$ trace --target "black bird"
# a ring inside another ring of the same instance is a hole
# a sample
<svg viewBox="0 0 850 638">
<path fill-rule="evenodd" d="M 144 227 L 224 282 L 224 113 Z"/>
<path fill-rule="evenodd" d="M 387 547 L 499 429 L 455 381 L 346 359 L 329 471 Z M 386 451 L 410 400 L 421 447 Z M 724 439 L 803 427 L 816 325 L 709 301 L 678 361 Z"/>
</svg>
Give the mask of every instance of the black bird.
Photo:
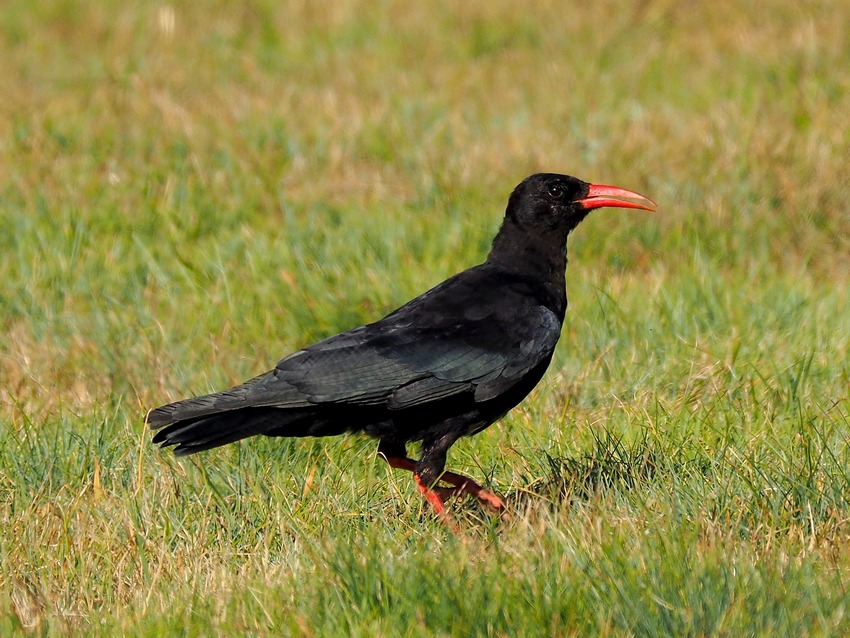
<svg viewBox="0 0 850 638">
<path fill-rule="evenodd" d="M 174 447 L 177 455 L 192 454 L 259 434 L 276 437 L 327 436 L 360 431 L 379 440 L 379 452 L 392 467 L 412 471 L 418 489 L 442 517 L 446 496 L 468 493 L 497 510 L 503 507 L 502 501 L 469 478 L 444 471 L 448 449 L 461 437 L 479 433 L 515 407 L 541 379 L 552 358 L 567 307 L 565 285 L 567 235 L 595 208 L 614 207 L 653 210 L 654 202 L 637 193 L 617 187 L 585 183 L 577 178 L 556 174 L 533 174 L 518 185 L 509 198 L 505 218 L 485 262 L 454 276 L 376 322 L 347 331 L 300 350 L 278 362 L 274 369 L 228 390 L 161 406 L 149 412 L 146 421 L 157 432 L 152 442 Z M 417 462 L 407 456 L 407 443 L 421 442 L 421 455 Z M 440 481 L 452 487 L 438 487 Z"/>
</svg>

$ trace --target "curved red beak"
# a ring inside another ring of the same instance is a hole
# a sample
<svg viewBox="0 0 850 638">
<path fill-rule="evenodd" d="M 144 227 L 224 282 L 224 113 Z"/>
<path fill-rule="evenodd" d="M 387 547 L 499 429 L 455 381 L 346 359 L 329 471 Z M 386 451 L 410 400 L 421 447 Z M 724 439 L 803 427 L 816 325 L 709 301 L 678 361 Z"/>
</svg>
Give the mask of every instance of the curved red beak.
<svg viewBox="0 0 850 638">
<path fill-rule="evenodd" d="M 655 202 L 644 196 L 632 191 L 614 186 L 598 184 L 590 184 L 587 196 L 583 199 L 577 201 L 586 210 L 590 210 L 602 207 L 615 207 L 640 209 L 654 211 L 657 206 Z M 640 200 L 637 202 L 614 198 L 623 198 Z"/>
</svg>

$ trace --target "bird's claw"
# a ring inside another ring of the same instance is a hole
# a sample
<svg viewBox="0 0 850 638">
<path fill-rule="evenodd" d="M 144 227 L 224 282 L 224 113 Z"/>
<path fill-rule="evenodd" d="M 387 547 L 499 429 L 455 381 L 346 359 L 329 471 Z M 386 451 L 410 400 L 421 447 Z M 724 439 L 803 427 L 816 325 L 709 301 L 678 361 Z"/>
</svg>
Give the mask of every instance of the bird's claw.
<svg viewBox="0 0 850 638">
<path fill-rule="evenodd" d="M 460 496 L 465 494 L 474 497 L 486 508 L 492 512 L 500 514 L 503 519 L 509 518 L 504 503 L 500 497 L 487 490 L 472 479 L 468 477 L 452 472 L 444 472 L 438 480 L 450 486 L 435 485 L 429 486 L 425 485 L 415 470 L 415 461 L 406 457 L 396 456 L 382 452 L 383 457 L 391 467 L 413 472 L 418 491 L 423 495 L 443 521 L 447 524 L 457 533 L 458 527 L 451 519 L 445 509 L 445 501 L 453 497 Z"/>
<path fill-rule="evenodd" d="M 445 496 L 443 494 L 450 488 L 429 487 L 421 481 L 420 475 L 414 473 L 414 480 L 419 491 L 431 505 L 443 522 L 456 534 L 460 531 L 459 526 L 454 522 L 449 514 L 445 509 L 444 500 Z"/>
<path fill-rule="evenodd" d="M 433 487 L 432 490 L 438 494 L 443 501 L 455 496 L 467 495 L 472 496 L 478 500 L 481 505 L 495 511 L 501 511 L 505 509 L 504 503 L 500 497 L 474 484 L 465 483 L 459 486 L 446 487 L 438 486 Z"/>
</svg>

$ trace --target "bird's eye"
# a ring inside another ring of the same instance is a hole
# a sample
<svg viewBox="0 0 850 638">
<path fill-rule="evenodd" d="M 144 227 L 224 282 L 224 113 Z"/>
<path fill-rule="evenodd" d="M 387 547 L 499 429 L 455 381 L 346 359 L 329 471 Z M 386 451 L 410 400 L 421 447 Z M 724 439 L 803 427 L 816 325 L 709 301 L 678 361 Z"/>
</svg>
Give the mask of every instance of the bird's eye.
<svg viewBox="0 0 850 638">
<path fill-rule="evenodd" d="M 548 194 L 551 198 L 556 199 L 560 199 L 564 194 L 563 187 L 559 184 L 555 184 L 550 186 L 548 190 Z"/>
</svg>

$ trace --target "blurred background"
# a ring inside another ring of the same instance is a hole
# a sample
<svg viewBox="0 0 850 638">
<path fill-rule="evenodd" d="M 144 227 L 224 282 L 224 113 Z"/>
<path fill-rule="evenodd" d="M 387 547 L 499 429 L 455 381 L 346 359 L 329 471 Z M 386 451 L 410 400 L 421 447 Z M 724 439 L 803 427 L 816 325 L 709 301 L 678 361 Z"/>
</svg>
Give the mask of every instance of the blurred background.
<svg viewBox="0 0 850 638">
<path fill-rule="evenodd" d="M 776 2 L 754 9 L 742 3 L 641 2 L 628 9 L 606 2 L 579 7 L 542 2 L 518 9 L 508 2 L 448 4 L 268 3 L 6 3 L 2 18 L 2 97 L 2 298 L 7 374 L 25 386 L 35 381 L 63 393 L 73 384 L 51 382 L 66 364 L 70 378 L 79 378 L 79 354 L 90 357 L 110 382 L 84 382 L 100 401 L 116 382 L 126 391 L 125 351 L 202 322 L 220 347 L 256 329 L 283 342 L 250 358 L 274 356 L 290 345 L 289 329 L 305 341 L 379 314 L 459 269 L 483 258 L 513 186 L 533 171 L 554 171 L 644 191 L 660 202 L 660 214 L 643 217 L 605 210 L 575 234 L 573 282 L 592 280 L 596 286 L 639 272 L 675 277 L 695 259 L 706 261 L 723 286 L 751 286 L 779 278 L 810 278 L 845 288 L 850 270 L 848 162 L 848 12 L 833 4 Z M 151 377 L 141 366 L 128 376 L 139 386 Z M 30 379 L 20 378 L 20 359 L 31 359 Z M 170 358 L 156 341 L 146 356 Z M 123 351 L 113 362 L 101 347 Z M 239 299 L 228 298 L 239 282 Z"/>
<path fill-rule="evenodd" d="M 406 480 L 375 468 L 374 444 L 354 437 L 332 442 L 251 442 L 185 465 L 152 448 L 141 422 L 149 407 L 244 380 L 299 346 L 378 317 L 447 277 L 484 259 L 513 186 L 533 172 L 561 172 L 642 192 L 659 203 L 658 213 L 598 210 L 571 236 L 568 287 L 571 306 L 555 362 L 540 389 L 502 424 L 453 450 L 452 468 L 492 479 L 503 493 L 561 483 L 554 459 L 575 459 L 581 472 L 614 472 L 612 499 L 626 510 L 614 531 L 629 540 L 659 522 L 643 518 L 650 501 L 705 535 L 711 529 L 802 560 L 801 598 L 847 557 L 834 543 L 848 536 L 847 438 L 850 376 L 850 5 L 845 0 L 744 2 L 402 2 L 98 2 L 5 0 L 0 17 L 0 483 L 3 613 L 10 627 L 65 629 L 100 620 L 123 631 L 144 617 L 165 623 L 169 601 L 190 608 L 198 592 L 226 591 L 235 626 L 212 611 L 195 619 L 224 632 L 252 626 L 242 598 L 223 585 L 241 555 L 252 554 L 239 582 L 263 582 L 276 560 L 299 580 L 291 539 L 308 537 L 330 518 L 339 537 L 386 524 L 382 546 L 420 535 L 423 516 Z M 672 633 L 746 628 L 747 611 L 733 600 L 700 626 L 674 592 L 667 613 L 636 583 L 630 604 L 679 618 Z M 612 593 L 587 592 L 608 601 L 609 616 L 571 606 L 573 627 L 639 631 L 628 605 Z M 785 630 L 846 628 L 846 621 L 804 601 L 783 619 Z M 694 550 L 687 534 L 669 564 L 726 565 L 715 553 Z M 533 526 L 515 532 L 517 565 L 558 553 L 548 545 L 528 547 Z M 290 603 L 266 627 L 312 627 L 317 607 L 296 612 Z M 310 568 L 321 576 L 359 569 L 357 561 L 325 564 L 315 555 Z M 564 542 L 569 556 L 599 545 L 579 534 Z M 455 609 L 446 618 L 510 630 Z M 267 536 L 256 538 L 257 523 L 239 507 L 261 510 Z M 668 560 L 652 545 L 641 547 L 649 564 Z M 433 524 L 421 541 L 430 550 L 442 531 Z M 641 491 L 648 457 L 659 476 Z M 781 571 L 757 574 L 763 583 L 788 575 Z M 668 576 L 637 571 L 632 582 Z M 371 629 L 401 635 L 380 622 Z M 450 631 L 425 622 L 423 631 Z"/>
</svg>

